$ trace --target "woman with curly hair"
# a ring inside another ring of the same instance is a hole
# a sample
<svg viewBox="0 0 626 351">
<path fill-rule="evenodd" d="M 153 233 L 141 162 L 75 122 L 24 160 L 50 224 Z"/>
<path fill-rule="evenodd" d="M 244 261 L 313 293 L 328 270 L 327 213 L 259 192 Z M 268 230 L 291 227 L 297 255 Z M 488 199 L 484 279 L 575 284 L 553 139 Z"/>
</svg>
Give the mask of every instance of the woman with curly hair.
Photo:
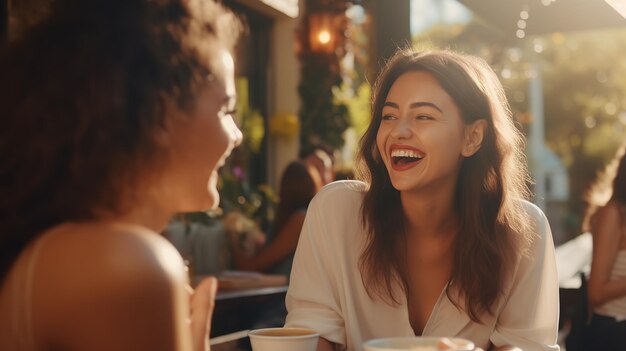
<svg viewBox="0 0 626 351">
<path fill-rule="evenodd" d="M 173 246 L 158 234 L 174 213 L 210 209 L 218 206 L 217 170 L 243 137 L 231 118 L 235 102 L 234 65 L 231 53 L 240 25 L 233 14 L 214 2 L 194 0 L 54 0 L 47 15 L 11 41 L 0 53 L 0 104 L 4 123 L 0 131 L 0 194 L 0 350 L 207 350 L 216 279 L 209 278 L 190 291 L 183 261 Z"/>
</svg>

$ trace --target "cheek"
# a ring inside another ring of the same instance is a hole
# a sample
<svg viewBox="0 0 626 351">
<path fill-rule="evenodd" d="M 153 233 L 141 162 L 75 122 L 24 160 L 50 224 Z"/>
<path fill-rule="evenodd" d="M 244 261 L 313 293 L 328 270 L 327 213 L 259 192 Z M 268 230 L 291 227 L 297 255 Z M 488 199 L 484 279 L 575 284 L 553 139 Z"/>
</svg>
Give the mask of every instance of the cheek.
<svg viewBox="0 0 626 351">
<path fill-rule="evenodd" d="M 377 133 L 376 138 L 376 145 L 378 150 L 380 154 L 384 156 L 384 152 L 387 138 L 384 128 L 380 128 Z"/>
<path fill-rule="evenodd" d="M 204 148 L 205 153 L 209 155 L 212 166 L 215 167 L 224 154 L 228 148 L 228 139 L 227 132 L 222 123 L 214 123 L 204 136 Z"/>
<path fill-rule="evenodd" d="M 432 141 L 441 156 L 441 161 L 445 161 L 445 163 L 452 166 L 456 166 L 459 161 L 462 157 L 462 153 L 463 141 L 462 136 L 456 131 L 452 131 L 448 130 L 448 131 L 438 134 L 439 137 Z"/>
<path fill-rule="evenodd" d="M 215 144 L 219 146 L 220 151 L 225 150 L 229 143 L 229 136 L 231 132 L 229 128 L 229 124 L 223 120 L 219 120 L 219 123 L 217 123 L 213 126 L 211 136 L 207 139 L 212 139 Z"/>
</svg>

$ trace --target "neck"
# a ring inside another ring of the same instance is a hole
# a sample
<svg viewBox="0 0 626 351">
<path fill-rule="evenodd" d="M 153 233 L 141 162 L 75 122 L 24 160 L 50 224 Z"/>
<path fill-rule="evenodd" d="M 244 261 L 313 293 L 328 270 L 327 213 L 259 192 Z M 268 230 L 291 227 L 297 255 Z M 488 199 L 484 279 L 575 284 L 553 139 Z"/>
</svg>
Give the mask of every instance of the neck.
<svg viewBox="0 0 626 351">
<path fill-rule="evenodd" d="M 430 236 L 438 237 L 454 233 L 458 225 L 458 215 L 454 207 L 454 191 L 448 194 L 438 193 L 436 197 L 431 194 L 425 196 L 420 194 L 404 192 L 401 195 L 401 201 L 404 215 L 407 222 L 407 228 L 409 235 Z"/>
<path fill-rule="evenodd" d="M 118 221 L 135 224 L 151 229 L 156 232 L 162 231 L 170 220 L 174 213 L 170 211 L 166 211 L 162 209 L 158 208 L 136 207 L 135 209 L 116 218 Z"/>
<path fill-rule="evenodd" d="M 158 197 L 151 196 L 144 194 L 145 196 L 136 197 L 132 205 L 127 208 L 121 213 L 101 212 L 99 218 L 103 220 L 133 224 L 148 228 L 156 232 L 161 232 L 175 213 L 174 209 L 164 205 L 164 201 L 159 201 Z"/>
</svg>

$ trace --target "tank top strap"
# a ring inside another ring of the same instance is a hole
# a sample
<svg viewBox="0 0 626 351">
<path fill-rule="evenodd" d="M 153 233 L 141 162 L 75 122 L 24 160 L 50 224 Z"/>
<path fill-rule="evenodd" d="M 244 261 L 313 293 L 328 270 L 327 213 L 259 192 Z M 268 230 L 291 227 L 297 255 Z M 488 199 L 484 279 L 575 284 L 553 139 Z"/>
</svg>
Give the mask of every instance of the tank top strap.
<svg viewBox="0 0 626 351">
<path fill-rule="evenodd" d="M 32 304 L 34 279 L 38 258 L 41 251 L 52 232 L 56 232 L 62 225 L 59 225 L 43 233 L 40 237 L 36 239 L 31 248 L 24 252 L 24 256 L 20 257 L 16 263 L 18 271 L 13 275 L 14 279 L 11 288 L 12 311 L 12 324 L 13 329 L 12 333 L 17 340 L 21 350 L 35 350 L 35 342 L 33 324 L 33 308 Z"/>
</svg>

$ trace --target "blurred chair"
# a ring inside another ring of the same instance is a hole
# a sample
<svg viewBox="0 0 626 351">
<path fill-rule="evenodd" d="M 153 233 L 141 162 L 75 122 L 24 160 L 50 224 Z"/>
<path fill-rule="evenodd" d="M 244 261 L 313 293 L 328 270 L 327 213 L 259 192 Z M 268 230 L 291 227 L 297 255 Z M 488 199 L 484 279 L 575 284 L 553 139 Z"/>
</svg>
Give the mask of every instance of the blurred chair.
<svg viewBox="0 0 626 351">
<path fill-rule="evenodd" d="M 191 271 L 190 275 L 194 276 L 205 275 L 218 275 L 223 271 L 229 269 L 231 265 L 230 257 L 226 235 L 223 225 L 218 221 L 209 225 L 198 223 L 184 223 L 176 220 L 169 223 L 163 232 L 164 236 L 176 247 L 185 260 L 188 260 Z"/>
</svg>

